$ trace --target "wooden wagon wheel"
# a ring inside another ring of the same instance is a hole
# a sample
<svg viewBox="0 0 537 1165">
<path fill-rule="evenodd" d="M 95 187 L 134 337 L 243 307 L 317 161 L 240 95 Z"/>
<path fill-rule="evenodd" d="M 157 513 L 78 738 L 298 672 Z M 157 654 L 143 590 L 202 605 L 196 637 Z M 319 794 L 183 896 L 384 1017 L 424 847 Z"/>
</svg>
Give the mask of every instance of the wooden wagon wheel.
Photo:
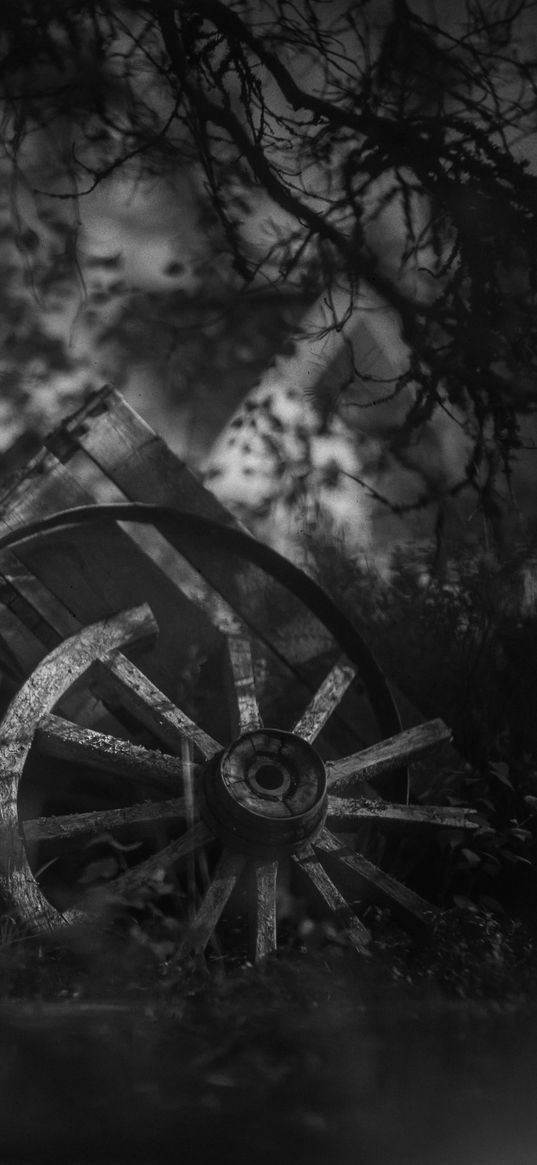
<svg viewBox="0 0 537 1165">
<path fill-rule="evenodd" d="M 476 816 L 467 810 L 406 804 L 404 764 L 451 736 L 441 719 L 402 732 L 389 686 L 357 631 L 312 579 L 240 530 L 159 506 L 123 503 L 73 510 L 38 521 L 1 540 L 0 549 L 67 524 L 125 519 L 151 524 L 165 536 L 194 531 L 230 547 L 244 561 L 254 563 L 304 601 L 333 636 L 342 651 L 288 730 L 263 724 L 256 686 L 255 662 L 248 627 L 218 599 L 209 609 L 226 642 L 236 727 L 230 740 L 217 740 L 159 690 L 123 651 L 150 641 L 159 631 L 148 604 L 114 615 L 80 631 L 51 652 L 35 670 L 12 701 L 0 727 L 0 802 L 5 891 L 20 917 L 35 928 L 56 928 L 88 915 L 84 905 L 61 912 L 47 900 L 30 868 L 26 849 L 38 840 L 59 841 L 157 822 L 180 824 L 181 835 L 110 882 L 115 897 L 127 897 L 152 878 L 209 847 L 219 852 L 206 886 L 185 924 L 180 954 L 204 949 L 215 932 L 236 885 L 249 882 L 254 889 L 250 937 L 253 957 L 261 960 L 277 947 L 278 867 L 284 860 L 296 868 L 359 953 L 367 951 L 369 933 L 350 903 L 372 898 L 392 908 L 410 926 L 426 926 L 434 920 L 435 909 L 360 852 L 348 837 L 366 822 L 408 828 L 474 828 Z M 18 802 L 20 780 L 32 745 L 45 755 L 77 761 L 151 790 L 152 799 L 123 807 L 19 821 Z M 152 733 L 164 752 L 81 726 L 52 714 L 67 692 L 85 679 Z M 387 740 L 334 760 L 323 760 L 316 746 L 324 726 L 337 714 L 349 688 L 365 682 L 382 734 L 394 730 Z M 369 783 L 388 776 L 400 796 L 386 802 Z M 353 889 L 343 894 L 339 874 Z"/>
</svg>

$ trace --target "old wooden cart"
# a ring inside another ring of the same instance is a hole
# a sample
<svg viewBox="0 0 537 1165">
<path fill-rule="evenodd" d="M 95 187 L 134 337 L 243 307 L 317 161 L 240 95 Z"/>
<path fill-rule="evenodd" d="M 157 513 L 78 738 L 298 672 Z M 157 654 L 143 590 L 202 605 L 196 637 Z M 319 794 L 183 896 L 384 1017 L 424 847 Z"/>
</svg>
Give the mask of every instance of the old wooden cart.
<svg viewBox="0 0 537 1165">
<path fill-rule="evenodd" d="M 6 490 L 0 502 L 0 663 L 14 690 L 0 729 L 0 815 L 4 909 L 32 928 L 56 928 L 99 915 L 105 900 L 128 905 L 141 889 L 173 875 L 181 889 L 184 913 L 179 953 L 203 949 L 223 929 L 229 910 L 242 919 L 253 957 L 261 960 L 276 948 L 284 869 L 331 916 L 358 952 L 366 951 L 369 937 L 359 906 L 373 899 L 391 907 L 407 926 L 428 926 L 436 910 L 376 863 L 383 844 L 372 845 L 371 831 L 474 827 L 471 811 L 408 804 L 405 764 L 450 737 L 440 719 L 403 731 L 388 684 L 356 630 L 309 577 L 248 535 L 114 390 L 98 391 L 46 441 L 46 447 Z M 96 886 L 87 875 L 88 866 L 100 873 Z"/>
</svg>

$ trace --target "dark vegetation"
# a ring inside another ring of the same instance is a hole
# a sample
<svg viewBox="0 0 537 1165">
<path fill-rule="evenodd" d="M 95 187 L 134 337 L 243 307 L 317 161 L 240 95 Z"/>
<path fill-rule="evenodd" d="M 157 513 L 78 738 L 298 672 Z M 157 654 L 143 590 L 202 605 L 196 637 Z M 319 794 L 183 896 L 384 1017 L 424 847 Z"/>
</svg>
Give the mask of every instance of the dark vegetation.
<svg viewBox="0 0 537 1165">
<path fill-rule="evenodd" d="M 375 379 L 357 366 L 348 385 L 352 407 L 370 417 L 387 389 L 396 406 L 383 435 L 383 451 L 404 467 L 436 411 L 453 411 L 469 443 L 461 477 L 448 487 L 425 469 L 418 496 L 405 509 L 436 507 L 438 540 L 425 571 L 405 550 L 396 558 L 389 583 L 317 544 L 312 553 L 320 578 L 355 620 L 417 715 L 442 715 L 454 728 L 455 750 L 428 785 L 418 767 L 413 779 L 416 798 L 475 805 L 482 815 L 482 829 L 472 843 L 445 837 L 408 872 L 414 886 L 449 910 L 470 911 L 478 933 L 519 909 L 534 905 L 536 774 L 532 512 L 518 513 L 512 487 L 534 409 L 535 192 L 533 153 L 536 109 L 531 3 L 465 7 L 450 22 L 435 24 L 420 10 L 398 1 L 376 22 L 367 3 L 329 9 L 321 3 L 248 5 L 168 2 L 33 4 L 5 4 L 1 18 L 5 176 L 11 181 L 3 237 L 23 261 L 9 265 L 3 290 L 7 361 L 4 390 L 16 406 L 30 403 L 25 381 L 26 361 L 41 361 L 36 393 L 49 377 L 75 371 L 67 346 L 47 338 L 45 318 L 53 296 L 68 296 L 96 261 L 78 253 L 77 204 L 122 169 L 141 180 L 188 172 L 199 200 L 196 228 L 218 258 L 198 270 L 202 295 L 131 295 L 121 281 L 115 258 L 101 259 L 116 280 L 83 306 L 96 316 L 103 297 L 119 305 L 113 324 L 95 333 L 95 344 L 142 361 L 157 327 L 169 328 L 168 344 L 157 343 L 152 365 L 159 381 L 182 379 L 178 394 L 201 394 L 204 408 L 211 408 L 211 362 L 246 389 L 306 303 L 321 291 L 347 287 L 349 313 L 361 286 L 368 286 L 398 313 L 410 352 L 408 369 L 374 399 Z M 477 500 L 489 551 L 474 540 L 441 546 L 447 507 L 465 489 Z M 400 218 L 404 243 L 388 251 L 377 237 L 391 209 Z M 265 249 L 252 241 L 247 222 L 261 208 L 273 231 Z M 141 940 L 158 965 L 163 951 L 156 904 L 154 934 Z M 33 198 L 32 230 L 27 223 L 23 191 Z M 319 404 L 325 419 L 335 403 L 329 393 Z M 515 550 L 514 528 L 525 537 L 523 550 Z"/>
<path fill-rule="evenodd" d="M 127 4 L 7 2 L 3 7 L 0 85 L 4 115 L 4 171 L 12 186 L 4 207 L 6 244 L 15 243 L 2 300 L 7 338 L 15 357 L 5 379 L 11 397 L 26 396 L 22 367 L 35 380 L 35 358 L 42 360 L 35 387 L 43 389 L 47 368 L 74 373 L 73 356 L 32 311 L 27 292 L 32 287 L 46 309 L 54 296 L 81 294 L 81 309 L 97 312 L 103 297 L 114 301 L 122 324 L 115 339 L 98 328 L 97 344 L 116 349 L 118 376 L 126 351 L 119 338 L 129 318 L 142 322 L 146 305 L 117 279 L 85 302 L 86 256 L 77 252 L 84 198 L 123 172 L 135 180 L 189 175 L 199 207 L 195 228 L 210 244 L 195 272 L 204 299 L 222 303 L 233 293 L 257 286 L 293 289 L 306 299 L 347 287 L 349 314 L 362 287 L 371 290 L 398 314 L 409 350 L 408 367 L 389 385 L 363 365 L 355 368 L 349 387 L 353 407 L 365 425 L 373 400 L 393 399 L 395 420 L 384 429 L 381 462 L 389 454 L 402 465 L 434 417 L 453 416 L 468 440 L 467 459 L 456 480 L 443 488 L 430 466 L 410 508 L 434 501 L 441 517 L 448 496 L 475 495 L 496 540 L 508 535 L 502 516 L 519 460 L 533 441 L 527 426 L 535 410 L 535 72 L 532 3 L 463 3 L 435 19 L 426 5 L 312 2 L 223 4 L 216 0 L 132 0 Z M 119 259 L 102 255 L 103 269 Z"/>
<path fill-rule="evenodd" d="M 61 339 L 51 339 L 38 309 L 76 291 L 96 324 L 95 343 L 117 373 L 143 336 L 149 311 L 168 310 L 170 346 L 159 345 L 152 367 L 172 383 L 186 351 L 185 394 L 194 386 L 200 366 L 207 409 L 213 389 L 208 351 L 198 356 L 192 328 L 207 332 L 207 287 L 216 305 L 215 341 L 232 378 L 234 340 L 243 339 L 244 388 L 260 367 L 240 321 L 229 334 L 221 307 L 231 293 L 238 306 L 250 287 L 291 288 L 298 304 L 345 285 L 351 309 L 362 285 L 371 288 L 398 313 L 410 353 L 408 369 L 393 384 L 377 386 L 395 401 L 394 419 L 383 429 L 384 449 L 403 467 L 434 416 L 449 411 L 468 440 L 467 462 L 449 486 L 427 471 L 409 511 L 436 506 L 438 540 L 425 567 L 407 551 L 397 556 L 389 582 L 330 549 L 312 551 L 316 574 L 356 622 L 401 693 L 407 718 L 441 715 L 454 727 L 454 748 L 429 772 L 416 765 L 412 793 L 418 800 L 475 806 L 483 824 L 474 839 L 443 835 L 425 851 L 399 855 L 408 882 L 446 911 L 428 942 L 408 938 L 386 914 L 369 907 L 374 956 L 359 963 L 334 930 L 299 908 L 280 954 L 260 971 L 231 956 L 177 966 L 172 958 L 179 925 L 169 914 L 170 892 L 154 894 L 119 928 L 36 941 L 5 918 L 0 922 L 0 994 L 3 1000 L 86 1005 L 94 1033 L 100 1005 L 121 1003 L 145 1011 L 135 1054 L 119 1019 L 100 1021 L 101 1049 L 92 1042 L 83 1080 L 88 1092 L 104 1079 L 117 1110 L 103 1124 L 119 1156 L 118 1119 L 152 1156 L 146 1132 L 153 1121 L 171 1137 L 200 1111 L 201 1147 L 206 1113 L 212 1136 L 231 1137 L 233 1121 L 260 1162 L 282 1148 L 268 1135 L 260 1147 L 254 1093 L 278 1111 L 288 1148 L 300 1140 L 309 1160 L 356 1159 L 357 1132 L 366 1155 L 378 1138 L 368 1111 L 374 1105 L 379 1124 L 395 1115 L 378 1101 L 388 1080 L 394 1096 L 408 1070 L 408 1048 L 396 1045 L 395 1072 L 379 1033 L 383 1023 L 414 1033 L 404 1017 L 418 1007 L 425 1022 L 452 998 L 499 1009 L 535 1003 L 537 816 L 537 696 L 532 503 L 517 496 L 519 466 L 533 440 L 531 424 L 537 402 L 535 306 L 537 180 L 534 167 L 536 84 L 532 3 L 464 4 L 463 23 L 437 25 L 402 0 L 375 31 L 371 4 L 251 4 L 154 0 L 113 3 L 4 0 L 0 20 L 4 133 L 2 166 L 11 186 L 2 206 L 2 237 L 10 256 L 0 293 L 5 344 L 2 395 L 38 434 L 46 408 L 31 410 L 52 375 L 80 374 L 83 388 L 92 380 Z M 191 168 L 199 197 L 199 225 L 218 257 L 202 271 L 203 308 L 184 297 L 135 296 L 117 282 L 105 295 L 120 309 L 117 329 L 99 326 L 99 292 L 84 301 L 85 258 L 77 253 L 79 200 L 124 168 L 140 180 Z M 45 1007 L 27 1040 L 7 1021 L 1 1092 L 11 1100 L 27 1062 L 37 1065 L 49 1035 Z M 480 512 L 485 538 L 442 547 L 445 514 L 464 492 Z M 67 1145 L 70 1130 L 38 1071 L 24 1097 L 41 1119 L 44 1136 Z M 375 377 L 357 366 L 349 386 L 356 415 L 370 416 Z M 386 255 L 375 229 L 393 207 L 404 225 L 404 245 Z M 253 244 L 244 226 L 261 203 L 277 223 L 266 248 Z M 73 1032 L 60 1033 L 63 1053 L 51 1056 L 59 1090 L 67 1100 L 65 1063 L 74 1064 Z M 155 1039 L 154 1015 L 163 1015 L 176 1044 L 164 1046 Z M 430 1084 L 411 1055 L 417 1084 L 436 1113 Z M 413 1095 L 404 1089 L 396 1116 L 404 1133 Z M 340 1062 L 346 1052 L 359 1079 L 346 1090 Z M 293 307 L 277 309 L 277 331 L 296 319 Z M 270 327 L 261 347 L 262 362 L 278 345 Z M 31 228 L 25 218 L 23 190 L 35 200 Z M 449 1011 L 439 1036 L 452 1052 Z M 358 1096 L 359 1128 L 348 1115 Z M 56 1033 L 61 1027 L 60 1010 L 49 1012 Z M 328 395 L 321 403 L 327 417 L 336 404 Z M 8 1112 L 6 1145 L 16 1140 Z M 504 1098 L 504 1078 L 491 1091 Z"/>
<path fill-rule="evenodd" d="M 425 838 L 412 834 L 387 848 L 383 864 L 444 913 L 430 935 L 408 936 L 386 910 L 371 906 L 361 910 L 372 935 L 371 959 L 360 960 L 347 946 L 345 936 L 293 882 L 286 887 L 278 954 L 266 972 L 252 969 L 241 930 L 246 904 L 238 897 L 222 930 L 223 948 L 180 964 L 175 960 L 185 921 L 185 882 L 171 875 L 140 890 L 92 933 L 80 928 L 44 941 L 22 934 L 14 920 L 3 919 L 0 961 L 0 989 L 4 997 L 100 1001 L 139 1000 L 149 994 L 155 1006 L 182 1010 L 185 999 L 209 1000 L 234 991 L 248 971 L 261 992 L 309 969 L 320 991 L 323 973 L 356 977 L 356 990 L 370 992 L 398 983 L 450 997 L 510 1002 L 534 997 L 537 813 L 537 756 L 534 720 L 535 680 L 520 673 L 516 660 L 516 644 L 523 652 L 528 631 L 524 621 L 504 612 L 502 619 L 487 596 L 485 569 L 479 574 L 472 560 L 452 581 L 425 580 L 415 561 L 400 559 L 389 582 L 336 555 L 333 546 L 325 554 L 316 546 L 315 570 L 328 592 L 351 615 L 393 681 L 405 724 L 440 715 L 453 727 L 455 743 L 411 766 L 411 798 L 418 803 L 472 807 L 478 810 L 480 827 L 475 834 L 447 830 Z M 137 835 L 98 838 L 60 866 L 53 850 L 39 852 L 40 880 L 60 905 L 63 878 L 100 898 L 110 877 L 142 853 Z M 222 700 L 218 660 L 202 650 L 191 662 L 190 683 L 180 702 L 189 713 L 226 739 L 227 713 L 220 709 L 222 724 L 212 719 Z M 277 668 L 265 683 L 262 709 L 267 723 L 279 723 L 283 706 L 290 724 L 305 702 L 292 675 Z M 41 761 L 32 778 L 50 789 L 48 812 L 65 813 L 65 800 L 75 796 L 76 809 L 85 808 L 83 771 L 80 804 L 69 766 Z M 340 755 L 354 748 L 336 724 L 326 743 Z"/>
</svg>

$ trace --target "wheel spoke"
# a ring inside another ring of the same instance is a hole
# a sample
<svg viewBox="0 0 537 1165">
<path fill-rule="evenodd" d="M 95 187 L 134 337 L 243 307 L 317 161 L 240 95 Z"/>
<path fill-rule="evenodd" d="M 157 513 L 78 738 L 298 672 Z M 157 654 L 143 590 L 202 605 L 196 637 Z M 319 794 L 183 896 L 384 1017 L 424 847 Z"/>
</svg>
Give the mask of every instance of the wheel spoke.
<svg viewBox="0 0 537 1165">
<path fill-rule="evenodd" d="M 131 713 L 169 747 L 180 752 L 182 740 L 185 736 L 193 741 L 207 760 L 221 750 L 221 745 L 180 710 L 130 661 L 119 651 L 99 661 L 95 665 L 94 674 L 106 694 L 111 692 L 119 698 L 123 707 Z"/>
<path fill-rule="evenodd" d="M 204 950 L 216 927 L 221 915 L 242 872 L 247 859 L 243 854 L 229 851 L 224 851 L 217 866 L 210 885 L 192 923 L 189 927 L 181 944 L 178 953 L 180 957 L 191 951 L 199 952 Z"/>
<path fill-rule="evenodd" d="M 276 893 L 278 864 L 276 860 L 261 865 L 257 865 L 255 870 L 256 882 L 256 912 L 255 935 L 255 949 L 254 958 L 256 962 L 261 961 L 277 948 L 277 922 Z"/>
<path fill-rule="evenodd" d="M 2 721 L 0 745 L 0 821 L 4 830 L 5 854 L 0 855 L 0 894 L 8 909 L 13 905 L 18 917 L 33 927 L 55 927 L 59 913 L 47 902 L 31 872 L 19 832 L 17 806 L 19 783 L 32 743 L 35 726 L 65 695 L 68 690 L 91 671 L 96 659 L 109 654 L 112 649 L 153 640 L 158 630 L 150 608 L 145 604 L 100 621 L 84 629 L 52 651 L 38 666 L 8 706 Z"/>
<path fill-rule="evenodd" d="M 294 862 L 304 874 L 335 918 L 339 925 L 347 931 L 350 942 L 357 951 L 362 954 L 368 953 L 368 947 L 370 939 L 369 932 L 353 911 L 322 865 L 312 846 L 308 844 L 299 854 L 293 855 Z"/>
<path fill-rule="evenodd" d="M 148 788 L 169 792 L 177 791 L 182 778 L 183 769 L 182 762 L 178 757 L 143 747 L 107 734 L 84 728 L 50 713 L 42 718 L 36 728 L 35 740 L 41 752 L 46 755 L 82 764 L 121 777 L 125 777 Z M 199 766 L 193 765 L 195 772 Z"/>
<path fill-rule="evenodd" d="M 27 844 L 53 840 L 57 842 L 67 841 L 76 836 L 88 834 L 98 835 L 121 827 L 134 825 L 149 826 L 157 822 L 169 822 L 186 817 L 186 804 L 184 798 L 176 798 L 168 800 L 155 802 L 149 801 L 122 808 L 44 817 L 22 821 L 24 837 Z"/>
<path fill-rule="evenodd" d="M 369 781 L 389 773 L 422 755 L 430 749 L 451 740 L 452 732 L 441 719 L 436 719 L 397 734 L 366 749 L 326 765 L 328 789 L 332 792 L 340 792 L 354 782 Z"/>
<path fill-rule="evenodd" d="M 418 895 L 391 876 L 380 869 L 362 855 L 355 852 L 337 838 L 325 826 L 314 842 L 315 848 L 336 858 L 339 863 L 351 871 L 357 878 L 358 897 L 367 886 L 367 897 L 372 898 L 393 910 L 394 914 L 399 915 L 404 923 L 411 928 L 430 926 L 438 915 L 438 911 Z"/>
<path fill-rule="evenodd" d="M 403 825 L 408 827 L 423 826 L 438 828 L 463 829 L 477 829 L 479 824 L 476 811 L 457 807 L 426 806 L 398 804 L 364 798 L 358 799 L 329 795 L 328 800 L 328 823 L 347 830 L 360 826 L 365 821 L 376 821 L 381 825 Z"/>
<path fill-rule="evenodd" d="M 187 828 L 192 829 L 195 819 L 195 793 L 193 781 L 192 762 L 193 745 L 191 740 L 183 736 L 181 744 L 181 754 L 183 766 L 183 777 L 185 800 Z M 195 855 L 193 851 L 187 858 L 187 894 L 190 913 L 193 914 L 197 903 L 197 895 L 195 861 Z"/>
<path fill-rule="evenodd" d="M 292 729 L 293 733 L 310 743 L 314 741 L 330 717 L 339 705 L 356 674 L 356 669 L 350 664 L 341 660 L 331 669 L 307 708 Z"/>
<path fill-rule="evenodd" d="M 263 726 L 259 711 L 256 693 L 254 670 L 250 640 L 245 634 L 231 634 L 226 637 L 232 681 L 234 698 L 236 705 L 232 710 L 233 718 L 235 722 L 234 728 L 239 734 L 255 730 Z"/>
<path fill-rule="evenodd" d="M 200 820 L 179 839 L 173 841 L 157 853 L 146 859 L 111 881 L 109 893 L 115 898 L 128 898 L 131 894 L 135 893 L 150 881 L 159 875 L 160 871 L 166 872 L 178 861 L 198 849 L 214 841 L 214 833 Z"/>
<path fill-rule="evenodd" d="M 118 523 L 152 560 L 157 559 L 160 569 L 193 605 L 205 615 L 214 628 L 225 634 L 237 623 L 238 618 L 232 606 L 223 597 L 200 573 L 156 527 L 145 527 L 137 523 L 123 521 Z"/>
</svg>

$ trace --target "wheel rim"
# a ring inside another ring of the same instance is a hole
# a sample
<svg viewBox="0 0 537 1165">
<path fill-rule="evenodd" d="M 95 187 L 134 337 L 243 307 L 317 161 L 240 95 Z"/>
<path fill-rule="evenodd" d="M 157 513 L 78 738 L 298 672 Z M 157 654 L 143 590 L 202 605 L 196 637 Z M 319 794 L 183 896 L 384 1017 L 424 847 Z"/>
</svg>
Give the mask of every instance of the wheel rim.
<svg viewBox="0 0 537 1165">
<path fill-rule="evenodd" d="M 100 633 L 91 627 L 81 634 L 94 644 L 88 665 L 155 734 L 161 746 L 181 757 L 174 770 L 173 755 L 160 758 L 156 778 L 173 785 L 173 772 L 183 775 L 183 796 L 157 802 L 153 812 L 145 803 L 134 804 L 125 821 L 132 825 L 154 814 L 156 819 L 178 818 L 185 824 L 182 836 L 113 880 L 113 894 L 127 896 L 180 860 L 190 861 L 217 840 L 223 850 L 185 931 L 179 953 L 206 948 L 236 887 L 243 877 L 255 882 L 255 916 L 251 924 L 253 954 L 260 960 L 276 947 L 278 863 L 287 856 L 316 895 L 345 930 L 352 946 L 361 953 L 367 950 L 368 933 L 326 868 L 331 865 L 352 875 L 358 899 L 366 886 L 400 912 L 410 924 L 427 925 L 434 917 L 434 909 L 335 836 L 329 827 L 333 822 L 348 831 L 364 820 L 374 821 L 399 814 L 399 823 L 439 824 L 426 810 L 417 816 L 413 807 L 345 796 L 360 778 L 361 751 L 326 768 L 313 743 L 340 704 L 359 667 L 374 679 L 377 718 L 396 732 L 400 722 L 387 683 L 357 632 L 311 579 L 242 532 L 160 507 L 125 504 L 87 508 L 56 515 L 0 541 L 0 547 L 74 522 L 126 518 L 152 522 L 165 532 L 197 528 L 231 542 L 248 559 L 253 558 L 279 580 L 306 591 L 307 603 L 332 631 L 345 636 L 346 660 L 334 664 L 289 732 L 263 726 L 258 704 L 251 644 L 246 630 L 235 625 L 226 637 L 238 730 L 231 742 L 223 746 L 159 692 L 119 649 L 136 622 L 140 635 L 154 629 L 150 614 L 127 613 L 105 621 L 117 638 L 114 651 L 94 650 Z M 35 885 L 24 851 L 14 808 L 29 745 L 20 735 L 21 714 L 33 676 L 13 703 L 4 722 L 5 752 L 0 756 L 4 830 L 14 853 L 10 891 L 28 922 L 49 927 L 58 925 L 59 917 Z M 102 735 L 86 730 L 84 735 L 49 722 L 59 694 L 47 692 L 32 708 L 37 737 L 53 756 L 61 755 L 60 741 L 71 733 L 70 747 L 84 757 L 119 754 Z M 111 819 L 98 813 L 71 815 L 58 826 L 61 836 L 107 827 Z M 132 776 L 139 758 L 134 749 L 124 746 L 122 762 Z M 464 814 L 445 811 L 441 825 L 465 826 Z M 193 747 L 206 759 L 193 784 L 191 778 Z M 401 773 L 401 748 L 384 771 Z M 24 825 L 26 840 L 43 826 L 31 820 Z M 79 645 L 80 634 L 62 646 L 64 655 Z M 37 670 L 41 680 L 50 668 L 55 652 Z M 154 754 L 144 756 L 149 770 L 154 766 Z M 443 740 L 449 735 L 444 726 L 436 734 Z M 67 923 L 74 919 L 73 911 L 63 917 Z"/>
</svg>

